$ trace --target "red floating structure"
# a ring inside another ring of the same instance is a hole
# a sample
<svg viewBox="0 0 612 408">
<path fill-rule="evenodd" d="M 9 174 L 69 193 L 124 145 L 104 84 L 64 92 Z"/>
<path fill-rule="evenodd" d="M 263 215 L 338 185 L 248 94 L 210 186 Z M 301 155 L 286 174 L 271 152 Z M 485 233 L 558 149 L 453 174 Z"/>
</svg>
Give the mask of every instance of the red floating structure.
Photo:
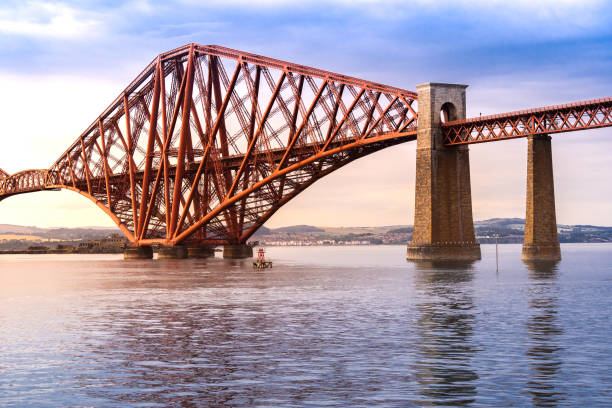
<svg viewBox="0 0 612 408">
<path fill-rule="evenodd" d="M 257 260 L 253 262 L 253 267 L 257 269 L 261 269 L 270 268 L 272 267 L 272 262 L 265 259 L 265 252 L 263 248 L 259 248 L 257 254 Z"/>
</svg>

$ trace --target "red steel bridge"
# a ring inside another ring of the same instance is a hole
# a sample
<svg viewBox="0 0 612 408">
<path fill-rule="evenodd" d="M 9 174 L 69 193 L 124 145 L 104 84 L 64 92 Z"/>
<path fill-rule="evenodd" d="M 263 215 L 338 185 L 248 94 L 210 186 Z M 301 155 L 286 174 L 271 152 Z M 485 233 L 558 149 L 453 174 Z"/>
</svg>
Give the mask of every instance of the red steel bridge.
<svg viewBox="0 0 612 408">
<path fill-rule="evenodd" d="M 419 108 L 417 93 L 351 77 L 214 45 L 190 44 L 162 54 L 153 60 L 48 169 L 23 171 L 10 175 L 0 169 L 0 200 L 18 194 L 46 190 L 67 189 L 86 196 L 112 218 L 133 246 L 242 244 L 282 206 L 320 178 L 356 159 L 393 145 L 417 139 Z M 454 120 L 453 112 L 447 112 L 447 121 L 441 125 L 444 146 L 452 146 L 587 129 L 612 125 L 612 98 L 599 99 L 470 119 Z"/>
</svg>

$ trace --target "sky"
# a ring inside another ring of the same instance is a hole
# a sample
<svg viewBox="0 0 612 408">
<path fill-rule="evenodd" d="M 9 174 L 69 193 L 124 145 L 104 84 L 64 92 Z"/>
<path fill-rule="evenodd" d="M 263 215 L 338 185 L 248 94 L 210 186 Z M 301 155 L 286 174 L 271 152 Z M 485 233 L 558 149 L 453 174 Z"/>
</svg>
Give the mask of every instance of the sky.
<svg viewBox="0 0 612 408">
<path fill-rule="evenodd" d="M 188 43 L 215 44 L 328 70 L 410 90 L 425 82 L 467 83 L 467 117 L 612 96 L 612 10 L 606 1 L 585 0 L 439 1 L 415 0 L 410 1 L 340 0 L 316 1 L 252 0 L 212 0 L 50 1 L 0 1 L 0 167 L 9 173 L 32 168 L 48 168 L 125 87 L 157 54 Z M 325 226 L 371 226 L 412 224 L 414 220 L 415 142 L 410 142 L 364 157 L 323 178 L 278 211 L 265 226 L 274 227 L 301 224 Z M 553 137 L 553 159 L 558 223 L 589 224 L 612 226 L 612 159 L 612 128 L 560 134 Z M 498 217 L 525 217 L 526 139 L 471 145 L 470 158 L 474 220 Z M 86 198 L 69 191 L 31 193 L 0 201 L 0 223 L 47 227 L 114 226 L 113 222 Z"/>
</svg>

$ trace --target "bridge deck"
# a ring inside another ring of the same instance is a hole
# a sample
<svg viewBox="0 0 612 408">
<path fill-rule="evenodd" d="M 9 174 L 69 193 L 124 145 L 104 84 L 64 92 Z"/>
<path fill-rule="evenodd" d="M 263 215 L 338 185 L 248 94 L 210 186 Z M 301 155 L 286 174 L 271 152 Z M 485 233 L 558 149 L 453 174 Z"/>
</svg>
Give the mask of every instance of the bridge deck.
<svg viewBox="0 0 612 408">
<path fill-rule="evenodd" d="M 560 133 L 612 126 L 612 97 L 603 98 L 512 112 L 449 122 L 442 125 L 446 145 L 456 145 L 488 142 L 500 140 L 524 137 L 531 135 Z"/>
</svg>

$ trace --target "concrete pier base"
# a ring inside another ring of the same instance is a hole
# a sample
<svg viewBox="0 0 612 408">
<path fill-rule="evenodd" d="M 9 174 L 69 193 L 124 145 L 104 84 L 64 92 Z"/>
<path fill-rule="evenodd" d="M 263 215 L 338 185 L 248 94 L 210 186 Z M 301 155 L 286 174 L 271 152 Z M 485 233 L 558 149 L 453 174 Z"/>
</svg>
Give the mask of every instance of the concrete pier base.
<svg viewBox="0 0 612 408">
<path fill-rule="evenodd" d="M 128 260 L 129 259 L 153 259 L 153 252 L 152 247 L 148 246 L 143 246 L 137 247 L 129 246 L 124 249 L 124 259 Z"/>
<path fill-rule="evenodd" d="M 522 260 L 532 260 L 553 261 L 561 259 L 561 254 L 557 231 L 552 160 L 551 136 L 546 135 L 528 136 L 528 158 L 527 181 L 526 214 L 525 234 L 522 255 Z"/>
<path fill-rule="evenodd" d="M 207 258 L 214 257 L 214 252 L 215 248 L 214 247 L 206 246 L 192 246 L 187 248 L 188 256 L 190 258 Z"/>
<path fill-rule="evenodd" d="M 185 259 L 188 255 L 187 248 L 183 246 L 178 245 L 176 246 L 160 246 L 158 253 L 158 259 Z"/>
<path fill-rule="evenodd" d="M 481 259 L 480 247 L 475 237 L 472 213 L 469 156 L 469 151 L 466 145 L 445 147 L 441 128 L 442 116 L 446 122 L 465 118 L 465 85 L 427 83 L 418 86 L 419 114 L 417 142 L 415 198 L 415 218 L 412 242 L 407 246 L 407 260 L 457 260 L 466 261 Z"/>
<path fill-rule="evenodd" d="M 223 257 L 229 259 L 238 259 L 249 258 L 253 257 L 253 251 L 252 247 L 245 244 L 233 244 L 231 245 L 224 245 L 223 252 Z"/>
<path fill-rule="evenodd" d="M 407 260 L 422 260 L 455 261 L 471 261 L 481 259 L 480 245 L 478 243 L 470 242 L 460 242 L 456 243 L 422 244 L 409 243 L 407 249 Z"/>
<path fill-rule="evenodd" d="M 561 254 L 560 247 L 559 243 L 554 244 L 545 245 L 523 244 L 522 251 L 522 259 L 526 261 L 559 261 L 561 258 Z"/>
</svg>

